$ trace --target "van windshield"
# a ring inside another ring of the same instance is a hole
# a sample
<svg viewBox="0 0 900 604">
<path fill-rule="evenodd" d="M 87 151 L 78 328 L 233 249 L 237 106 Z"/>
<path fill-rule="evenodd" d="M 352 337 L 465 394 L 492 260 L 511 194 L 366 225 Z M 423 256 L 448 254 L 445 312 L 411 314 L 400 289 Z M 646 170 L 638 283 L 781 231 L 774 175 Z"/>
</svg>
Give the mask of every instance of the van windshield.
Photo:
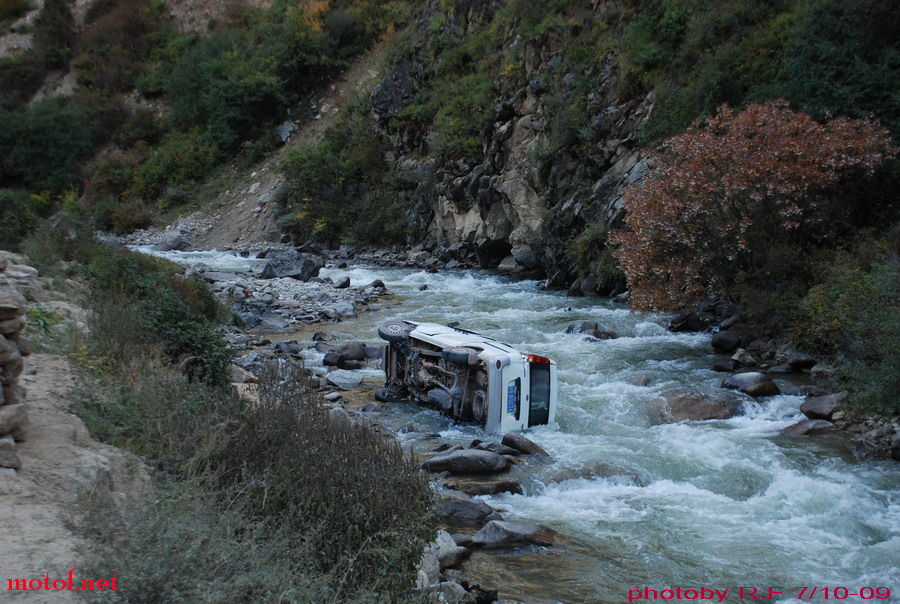
<svg viewBox="0 0 900 604">
<path fill-rule="evenodd" d="M 549 419 L 550 393 L 550 363 L 529 363 L 530 369 L 530 405 L 528 426 L 548 424 Z"/>
</svg>

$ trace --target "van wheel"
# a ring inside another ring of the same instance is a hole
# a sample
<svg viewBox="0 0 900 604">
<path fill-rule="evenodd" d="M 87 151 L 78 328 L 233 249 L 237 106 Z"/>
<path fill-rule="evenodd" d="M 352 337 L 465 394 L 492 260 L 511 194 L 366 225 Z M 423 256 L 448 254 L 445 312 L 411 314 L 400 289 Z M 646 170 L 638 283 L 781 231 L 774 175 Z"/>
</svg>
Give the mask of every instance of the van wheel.
<svg viewBox="0 0 900 604">
<path fill-rule="evenodd" d="M 393 343 L 401 342 L 405 340 L 413 329 L 411 326 L 401 321 L 388 321 L 379 325 L 377 329 L 379 336 L 384 340 Z"/>
<path fill-rule="evenodd" d="M 441 356 L 444 360 L 452 362 L 452 363 L 474 365 L 478 363 L 477 352 L 470 348 L 458 347 L 460 348 L 449 348 L 441 350 Z"/>
</svg>

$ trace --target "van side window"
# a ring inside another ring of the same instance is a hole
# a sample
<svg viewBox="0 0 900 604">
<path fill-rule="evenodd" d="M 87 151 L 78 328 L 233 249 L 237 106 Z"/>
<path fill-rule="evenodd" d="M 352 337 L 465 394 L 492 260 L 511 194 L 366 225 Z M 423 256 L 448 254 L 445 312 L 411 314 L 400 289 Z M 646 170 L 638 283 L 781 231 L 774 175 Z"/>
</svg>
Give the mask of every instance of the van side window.
<svg viewBox="0 0 900 604">
<path fill-rule="evenodd" d="M 507 413 L 514 414 L 516 420 L 520 420 L 521 408 L 521 399 L 520 395 L 521 391 L 521 378 L 517 378 L 509 382 L 507 390 Z"/>
<path fill-rule="evenodd" d="M 532 362 L 529 367 L 530 371 L 530 391 L 531 395 L 528 426 L 548 424 L 549 419 L 551 388 L 551 373 L 549 364 Z"/>
</svg>

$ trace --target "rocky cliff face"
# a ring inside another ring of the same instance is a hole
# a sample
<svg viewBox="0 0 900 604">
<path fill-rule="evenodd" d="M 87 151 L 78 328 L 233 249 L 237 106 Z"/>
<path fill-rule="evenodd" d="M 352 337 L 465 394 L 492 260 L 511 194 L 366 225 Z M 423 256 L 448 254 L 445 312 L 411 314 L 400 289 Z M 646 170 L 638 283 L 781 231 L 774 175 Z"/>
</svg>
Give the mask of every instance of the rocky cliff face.
<svg viewBox="0 0 900 604">
<path fill-rule="evenodd" d="M 430 46 L 440 39 L 458 38 L 487 22 L 502 3 L 471 0 L 457 4 L 454 12 L 443 13 L 437 0 L 427 3 L 422 12 L 409 49 L 371 95 L 374 114 L 397 148 L 395 167 L 412 205 L 409 217 L 413 243 L 445 259 L 473 260 L 491 268 L 503 262 L 504 267 L 543 273 L 554 286 L 568 285 L 577 279 L 586 279 L 585 293 L 609 294 L 618 284 L 599 280 L 574 264 L 566 250 L 587 224 L 614 225 L 622 216 L 622 186 L 640 177 L 646 166 L 636 142 L 638 128 L 653 112 L 653 95 L 628 90 L 621 82 L 616 58 L 612 53 L 578 73 L 559 73 L 568 50 L 564 40 L 547 36 L 525 39 L 510 30 L 504 47 L 525 44 L 522 84 L 512 86 L 497 79 L 498 92 L 492 125 L 481 133 L 481 154 L 451 161 L 431 151 L 428 131 L 392 128 L 392 122 L 429 82 L 433 70 L 428 61 Z M 564 102 L 579 103 L 584 122 L 576 125 L 585 133 L 589 144 L 569 144 L 553 149 L 551 134 L 554 106 L 558 107 L 560 92 Z M 591 83 L 587 95 L 569 93 L 576 78 Z M 562 82 L 562 89 L 552 92 L 544 82 L 553 77 Z M 438 13 L 447 21 L 436 31 L 433 24 Z"/>
</svg>

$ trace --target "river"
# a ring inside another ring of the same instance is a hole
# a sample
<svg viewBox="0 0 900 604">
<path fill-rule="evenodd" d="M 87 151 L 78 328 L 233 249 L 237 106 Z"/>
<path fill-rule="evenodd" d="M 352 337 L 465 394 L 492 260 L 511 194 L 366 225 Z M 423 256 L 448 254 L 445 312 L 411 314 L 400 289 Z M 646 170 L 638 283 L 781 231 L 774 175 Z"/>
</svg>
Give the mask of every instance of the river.
<svg viewBox="0 0 900 604">
<path fill-rule="evenodd" d="M 501 553 L 476 553 L 464 567 L 485 586 L 498 589 L 501 596 L 529 602 L 625 602 L 631 589 L 730 589 L 728 601 L 737 601 L 737 587 L 785 586 L 783 602 L 799 601 L 795 587 L 847 587 L 849 591 L 885 586 L 900 595 L 900 465 L 891 461 L 859 461 L 843 439 L 823 437 L 792 439 L 778 436 L 779 430 L 801 419 L 800 396 L 787 394 L 744 403 L 744 414 L 729 420 L 655 425 L 661 390 L 684 385 L 719 394 L 722 375 L 710 369 L 721 358 L 711 352 L 709 335 L 669 333 L 664 327 L 668 317 L 643 314 L 603 299 L 566 297 L 563 293 L 539 290 L 537 281 L 518 281 L 482 271 L 445 270 L 434 275 L 415 269 L 352 266 L 348 269 L 324 268 L 320 276 L 349 277 L 355 286 L 380 278 L 394 294 L 356 319 L 318 327 L 343 337 L 377 342 L 375 325 L 394 317 L 442 323 L 453 322 L 509 343 L 522 351 L 552 357 L 559 365 L 559 409 L 556 424 L 533 430 L 527 435 L 553 455 L 550 465 L 531 463 L 514 468 L 525 493 L 484 497 L 508 518 L 546 524 L 562 534 L 558 546 Z M 480 435 L 478 428 L 455 426 L 434 412 L 405 404 L 390 404 L 383 418 L 391 427 L 416 429 L 399 435 L 411 447 L 427 446 L 422 433 L 436 431 L 447 441 L 466 443 Z M 590 320 L 620 335 L 614 340 L 587 342 L 564 330 L 571 321 Z M 563 471 L 576 471 L 597 462 L 622 468 L 620 475 L 555 481 Z M 796 384 L 776 379 L 784 392 L 797 392 Z M 378 382 L 379 372 L 370 369 L 370 382 Z"/>
</svg>

